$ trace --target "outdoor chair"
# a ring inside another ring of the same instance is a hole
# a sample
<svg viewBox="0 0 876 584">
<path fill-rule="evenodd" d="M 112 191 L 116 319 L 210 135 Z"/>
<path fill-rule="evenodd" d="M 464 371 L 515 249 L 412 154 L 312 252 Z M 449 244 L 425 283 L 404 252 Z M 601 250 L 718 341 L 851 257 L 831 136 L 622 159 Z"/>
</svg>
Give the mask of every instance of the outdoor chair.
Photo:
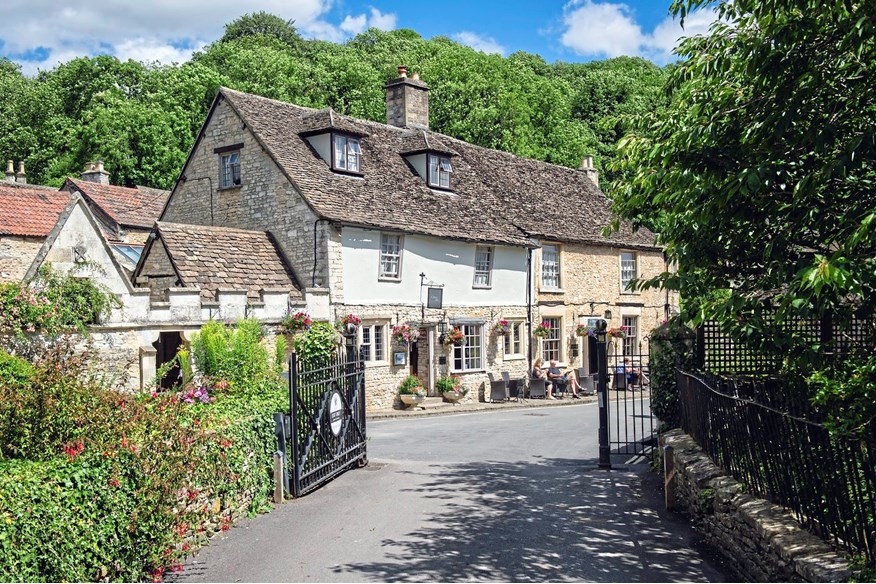
<svg viewBox="0 0 876 584">
<path fill-rule="evenodd" d="M 534 379 L 530 380 L 529 395 L 530 398 L 546 398 L 546 381 L 543 379 Z"/>
<path fill-rule="evenodd" d="M 495 380 L 492 373 L 488 373 L 488 377 L 490 381 L 490 402 L 505 402 L 508 398 L 508 386 L 505 380 Z"/>
<path fill-rule="evenodd" d="M 524 382 L 521 380 L 512 380 L 509 373 L 504 370 L 501 374 L 507 388 L 507 400 L 514 399 L 519 402 L 521 390 L 524 386 Z"/>
<path fill-rule="evenodd" d="M 586 394 L 594 394 L 596 391 L 596 386 L 594 378 L 592 376 L 583 374 L 583 367 L 579 371 L 579 383 L 581 387 L 582 392 Z"/>
<path fill-rule="evenodd" d="M 627 391 L 627 381 L 626 374 L 622 373 L 614 373 L 611 388 L 615 390 L 622 391 Z"/>
</svg>

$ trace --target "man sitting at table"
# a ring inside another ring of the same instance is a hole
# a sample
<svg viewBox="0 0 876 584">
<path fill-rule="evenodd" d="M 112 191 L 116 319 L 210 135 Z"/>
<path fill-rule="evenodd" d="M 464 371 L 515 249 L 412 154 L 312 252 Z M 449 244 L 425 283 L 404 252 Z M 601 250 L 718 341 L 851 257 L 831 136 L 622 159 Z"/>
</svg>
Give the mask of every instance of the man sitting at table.
<svg viewBox="0 0 876 584">
<path fill-rule="evenodd" d="M 561 387 L 564 391 L 566 387 L 570 387 L 573 399 L 580 399 L 579 391 L 580 387 L 574 375 L 569 373 L 563 374 L 557 366 L 557 362 L 555 360 L 551 360 L 549 365 L 548 374 L 548 378 L 556 386 L 559 391 Z"/>
</svg>

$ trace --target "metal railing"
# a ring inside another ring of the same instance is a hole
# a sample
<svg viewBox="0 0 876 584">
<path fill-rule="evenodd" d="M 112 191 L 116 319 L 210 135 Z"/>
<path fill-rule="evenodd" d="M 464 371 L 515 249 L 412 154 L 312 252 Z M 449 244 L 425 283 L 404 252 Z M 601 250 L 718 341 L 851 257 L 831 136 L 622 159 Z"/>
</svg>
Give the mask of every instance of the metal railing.
<svg viewBox="0 0 876 584">
<path fill-rule="evenodd" d="M 790 509 L 807 529 L 851 553 L 864 555 L 872 566 L 876 559 L 876 443 L 872 438 L 832 436 L 807 410 L 806 402 L 788 394 L 777 380 L 740 380 L 694 374 L 678 370 L 677 374 L 682 427 L 709 455 L 714 462 L 746 486 L 748 491 Z"/>
</svg>

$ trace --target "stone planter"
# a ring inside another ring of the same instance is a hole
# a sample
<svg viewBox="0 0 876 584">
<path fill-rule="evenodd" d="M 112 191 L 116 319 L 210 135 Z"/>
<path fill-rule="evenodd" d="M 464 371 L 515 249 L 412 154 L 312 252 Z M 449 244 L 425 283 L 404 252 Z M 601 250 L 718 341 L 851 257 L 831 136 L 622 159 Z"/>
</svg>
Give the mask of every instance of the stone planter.
<svg viewBox="0 0 876 584">
<path fill-rule="evenodd" d="M 443 398 L 447 401 L 454 404 L 458 403 L 461 399 L 465 397 L 464 393 L 457 391 L 447 391 L 442 394 Z"/>
<path fill-rule="evenodd" d="M 399 397 L 404 404 L 408 407 L 412 406 L 416 406 L 420 404 L 426 400 L 425 395 L 401 394 Z"/>
</svg>

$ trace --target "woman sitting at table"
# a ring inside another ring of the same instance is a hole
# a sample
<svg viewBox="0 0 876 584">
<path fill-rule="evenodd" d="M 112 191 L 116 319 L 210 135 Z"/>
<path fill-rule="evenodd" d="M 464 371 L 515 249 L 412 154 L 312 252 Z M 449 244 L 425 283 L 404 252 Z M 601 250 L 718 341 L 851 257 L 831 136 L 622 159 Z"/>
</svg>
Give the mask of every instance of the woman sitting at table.
<svg viewBox="0 0 876 584">
<path fill-rule="evenodd" d="M 539 358 L 533 363 L 532 376 L 532 380 L 545 380 L 546 384 L 546 399 L 556 399 L 553 395 L 553 384 L 549 381 L 547 371 L 543 367 L 543 359 Z"/>
</svg>

